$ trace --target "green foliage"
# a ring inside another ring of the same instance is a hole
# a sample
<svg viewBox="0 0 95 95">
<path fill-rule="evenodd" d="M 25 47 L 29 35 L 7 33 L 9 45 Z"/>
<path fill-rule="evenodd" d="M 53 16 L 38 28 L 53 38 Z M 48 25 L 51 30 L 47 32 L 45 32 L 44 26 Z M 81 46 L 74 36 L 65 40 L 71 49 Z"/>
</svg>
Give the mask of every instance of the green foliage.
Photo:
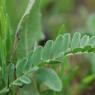
<svg viewBox="0 0 95 95">
<path fill-rule="evenodd" d="M 18 56 L 19 54 L 18 58 L 23 57 L 27 55 L 28 55 L 32 48 L 34 48 L 35 43 L 39 41 L 41 38 L 42 40 L 44 36 L 43 36 L 41 28 L 41 21 L 40 6 L 40 2 L 41 1 L 37 0 L 36 1 L 32 7 L 32 10 L 31 7 L 31 3 L 35 1 L 36 0 L 31 0 L 33 1 L 30 0 L 30 1 L 25 12 L 24 14 L 28 13 L 29 10 L 29 13 L 28 17 L 27 14 L 24 18 L 24 21 L 21 23 L 24 25 L 20 26 L 24 28 L 20 30 L 23 32 L 21 32 L 21 36 L 20 39 L 21 39 L 19 43 L 19 45 L 17 51 Z M 32 34 L 32 38 L 31 36 Z"/>
<path fill-rule="evenodd" d="M 18 86 L 27 84 L 31 84 L 31 73 L 32 75 L 34 71 L 37 75 L 35 78 L 37 77 L 37 80 L 49 87 L 49 88 L 54 90 L 56 91 L 60 91 L 62 87 L 61 84 L 62 84 L 60 80 L 56 74 L 55 75 L 54 71 L 43 68 L 44 69 L 40 69 L 39 66 L 41 64 L 51 63 L 51 65 L 53 61 L 62 62 L 63 60 L 59 59 L 67 55 L 72 54 L 83 52 L 93 52 L 95 51 L 94 46 L 94 44 L 89 43 L 93 39 L 88 39 L 88 43 L 86 43 L 86 46 L 85 44 L 83 48 L 80 43 L 82 42 L 81 40 L 83 39 L 79 39 L 75 42 L 72 41 L 75 41 L 77 37 L 78 38 L 80 34 L 79 33 L 75 33 L 73 37 L 72 36 L 71 44 L 69 39 L 69 42 L 68 40 L 67 46 L 64 46 L 67 48 L 64 48 L 63 44 L 66 43 L 68 38 L 70 39 L 70 34 L 64 34 L 64 36 L 61 35 L 57 37 L 55 41 L 54 42 L 53 40 L 51 45 L 51 41 L 48 41 L 44 47 L 46 48 L 41 47 L 37 47 L 32 54 L 29 54 L 29 56 L 20 62 L 18 62 L 16 67 L 17 75 L 17 79 L 12 82 L 9 87 L 16 86 L 14 85 Z M 48 56 L 44 57 L 43 56 L 47 55 L 47 47 L 48 47 L 49 51 L 50 51 Z M 84 36 L 81 38 L 86 38 L 86 36 Z M 51 47 L 53 48 L 47 46 L 49 45 L 53 46 Z M 74 45 L 73 47 L 73 43 L 75 43 Z M 27 59 L 28 57 L 28 61 L 25 60 L 27 60 Z M 28 68 L 28 69 L 25 68 L 29 67 Z M 27 62 L 27 64 L 25 63 Z M 60 47 L 57 47 L 58 46 Z M 54 50 L 56 51 L 53 51 Z"/>
<path fill-rule="evenodd" d="M 49 90 L 54 91 L 54 95 L 62 90 L 62 81 L 57 74 L 52 68 L 49 68 L 45 67 L 46 65 L 61 64 L 64 66 L 64 58 L 70 55 L 78 53 L 90 53 L 90 52 L 94 53 L 95 51 L 95 36 L 90 37 L 86 35 L 82 36 L 81 35 L 81 34 L 77 32 L 72 36 L 68 32 L 63 35 L 58 35 L 58 37 L 54 40 L 48 40 L 44 46 L 43 47 L 38 45 L 37 44 L 39 40 L 43 38 L 43 34 L 41 28 L 41 22 L 40 5 L 40 1 L 38 0 L 29 0 L 28 4 L 22 16 L 20 16 L 20 20 L 18 24 L 18 26 L 16 20 L 14 23 L 14 27 L 12 26 L 12 22 L 10 18 L 12 14 L 11 15 L 9 11 L 7 11 L 11 9 L 6 9 L 6 0 L 1 0 L 0 3 L 0 76 L 0 94 L 3 95 L 18 95 L 31 95 L 29 94 L 36 95 L 41 95 L 41 93 L 45 93 L 44 92 Z M 90 77 L 83 81 L 87 82 L 94 77 Z M 61 77 L 64 72 L 64 69 L 60 74 Z M 66 78 L 65 81 L 63 78 L 63 81 L 67 82 Z M 19 92 L 16 92 L 18 88 Z M 17 29 L 14 28 L 18 27 L 17 28 Z M 14 40 L 14 41 L 11 40 L 15 39 Z"/>
<path fill-rule="evenodd" d="M 57 75 L 52 69 L 44 68 L 40 68 L 37 72 L 37 76 L 36 74 L 37 80 L 40 81 L 38 82 L 43 84 L 41 85 L 45 85 L 51 89 L 55 91 L 61 91 L 62 87 L 62 84 L 60 79 Z M 44 76 L 45 76 L 45 77 L 44 78 Z M 43 88 L 42 89 L 43 91 Z"/>
</svg>

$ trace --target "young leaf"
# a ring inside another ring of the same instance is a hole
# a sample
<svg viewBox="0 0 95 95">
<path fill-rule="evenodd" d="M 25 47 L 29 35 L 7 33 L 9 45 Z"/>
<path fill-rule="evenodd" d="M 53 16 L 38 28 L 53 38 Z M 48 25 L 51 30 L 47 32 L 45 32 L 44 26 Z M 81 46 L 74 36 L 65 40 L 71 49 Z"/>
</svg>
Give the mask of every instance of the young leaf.
<svg viewBox="0 0 95 95">
<path fill-rule="evenodd" d="M 80 47 L 82 48 L 88 45 L 89 40 L 89 36 L 85 35 L 86 36 L 83 36 L 80 42 Z"/>
<path fill-rule="evenodd" d="M 27 64 L 27 61 L 25 57 L 23 60 L 19 60 L 17 63 L 16 68 L 16 73 L 17 77 L 21 76 L 21 74 L 22 76 L 25 71 L 25 68 Z"/>
<path fill-rule="evenodd" d="M 52 52 L 52 57 L 55 58 L 57 54 L 58 55 L 59 54 L 60 56 L 60 52 L 61 53 L 63 49 L 62 45 L 63 37 L 62 35 L 59 35 L 56 39 L 53 45 Z"/>
<path fill-rule="evenodd" d="M 41 62 L 42 58 L 41 59 L 42 54 L 42 50 L 43 48 L 39 46 L 40 47 L 37 47 L 34 51 L 32 55 L 28 60 L 29 60 L 29 63 L 27 63 L 32 65 L 30 66 L 35 66 L 39 64 Z"/>
<path fill-rule="evenodd" d="M 30 11 L 30 12 L 27 17 L 26 17 L 24 22 L 23 22 L 21 31 L 22 31 L 20 35 L 20 39 L 21 39 L 19 42 L 19 43 L 17 50 L 17 54 L 20 56 L 17 58 L 21 58 L 28 55 L 29 53 L 33 48 L 35 43 L 37 43 L 40 39 L 44 38 L 41 28 L 41 21 L 40 6 L 40 1 L 39 0 L 35 0 L 34 4 L 33 5 L 31 10 Z M 32 2 L 33 0 L 30 1 Z"/>
<path fill-rule="evenodd" d="M 72 49 L 79 48 L 81 35 L 79 35 L 81 34 L 77 32 L 75 33 L 74 33 L 71 44 L 71 47 Z"/>
<path fill-rule="evenodd" d="M 90 38 L 88 44 L 92 46 L 93 47 L 95 47 L 95 36 L 94 36 Z"/>
<path fill-rule="evenodd" d="M 19 87 L 23 86 L 23 83 L 21 81 L 17 80 L 18 81 L 15 81 L 11 84 L 14 86 L 18 86 Z"/>
<path fill-rule="evenodd" d="M 47 60 L 51 59 L 52 48 L 53 46 L 53 41 L 51 40 L 49 40 L 45 45 L 42 52 L 42 59 L 45 61 L 49 61 Z"/>
<path fill-rule="evenodd" d="M 19 79 L 22 83 L 26 84 L 30 84 L 31 82 L 30 78 L 24 75 Z"/>
<path fill-rule="evenodd" d="M 61 91 L 62 89 L 62 83 L 60 79 L 53 69 L 46 68 L 43 68 L 39 69 L 36 73 L 36 75 L 37 81 L 42 82 L 40 83 L 44 84 L 51 89 L 55 91 Z"/>
<path fill-rule="evenodd" d="M 62 43 L 62 49 L 63 47 L 62 52 L 64 52 L 64 53 L 68 51 L 70 44 L 70 35 L 71 34 L 67 33 L 63 35 L 63 39 L 61 45 Z"/>
</svg>

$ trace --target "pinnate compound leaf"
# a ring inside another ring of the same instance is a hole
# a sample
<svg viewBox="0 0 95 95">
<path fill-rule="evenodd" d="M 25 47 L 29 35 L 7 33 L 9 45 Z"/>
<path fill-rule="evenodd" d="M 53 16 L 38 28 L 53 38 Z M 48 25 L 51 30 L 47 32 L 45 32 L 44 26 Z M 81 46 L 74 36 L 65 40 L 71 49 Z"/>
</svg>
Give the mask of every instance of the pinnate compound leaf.
<svg viewBox="0 0 95 95">
<path fill-rule="evenodd" d="M 47 41 L 47 42 L 44 47 L 39 47 L 35 49 L 35 51 L 28 56 L 28 60 L 27 64 L 28 64 L 30 68 L 26 70 L 24 67 L 24 70 L 21 66 L 22 70 L 20 72 L 19 69 L 20 71 L 20 66 L 24 65 L 23 64 L 17 65 L 17 67 L 19 67 L 18 73 L 21 72 L 21 74 L 18 78 L 24 75 L 28 74 L 28 75 L 30 74 L 31 75 L 33 67 L 38 66 L 39 66 L 39 65 L 44 63 L 45 64 L 49 63 L 51 64 L 54 62 L 52 61 L 57 62 L 59 62 L 57 63 L 64 61 L 60 59 L 63 58 L 67 55 L 71 54 L 88 52 L 88 53 L 91 52 L 95 52 L 95 46 L 94 44 L 95 36 L 90 37 L 85 35 L 82 38 L 81 35 L 79 33 L 75 33 L 72 38 L 71 40 L 70 35 L 71 34 L 67 34 L 61 35 L 58 37 L 57 37 L 55 41 Z M 61 81 L 54 71 L 50 69 L 40 68 L 42 69 L 38 69 L 34 72 L 37 72 L 37 80 L 40 81 L 51 89 L 56 91 L 60 91 L 62 88 Z M 22 71 L 26 71 L 26 73 L 22 73 L 24 72 Z M 74 44 L 75 42 L 75 46 Z"/>
</svg>

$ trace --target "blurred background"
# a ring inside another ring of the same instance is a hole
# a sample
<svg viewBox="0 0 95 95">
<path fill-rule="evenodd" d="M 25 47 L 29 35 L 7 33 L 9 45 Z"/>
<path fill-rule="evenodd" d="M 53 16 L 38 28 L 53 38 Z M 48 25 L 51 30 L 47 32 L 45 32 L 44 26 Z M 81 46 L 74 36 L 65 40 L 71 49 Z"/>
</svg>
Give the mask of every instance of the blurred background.
<svg viewBox="0 0 95 95">
<path fill-rule="evenodd" d="M 95 0 L 39 0 L 41 1 L 40 4 L 42 20 L 42 29 L 45 36 L 45 38 L 39 41 L 40 46 L 41 45 L 44 45 L 47 40 L 51 39 L 55 39 L 56 36 L 60 34 L 63 34 L 68 32 L 72 34 L 75 32 L 79 32 L 83 35 L 86 34 L 90 36 L 95 35 Z M 60 77 L 63 81 L 63 91 L 57 94 L 58 93 L 52 94 L 55 95 L 95 95 L 95 54 L 84 54 L 82 55 L 77 55 L 71 56 L 64 58 L 64 64 L 60 66 L 61 65 L 56 66 L 52 66 L 52 68 L 54 68 L 59 75 Z M 10 14 L 11 19 L 13 28 L 16 29 L 16 27 L 20 19 L 20 18 L 24 11 L 27 5 L 28 1 L 29 0 L 7 0 L 7 5 L 9 9 L 8 10 Z M 42 95 L 49 95 L 48 92 L 46 92 Z M 53 93 L 52 90 L 51 93 Z"/>
</svg>

